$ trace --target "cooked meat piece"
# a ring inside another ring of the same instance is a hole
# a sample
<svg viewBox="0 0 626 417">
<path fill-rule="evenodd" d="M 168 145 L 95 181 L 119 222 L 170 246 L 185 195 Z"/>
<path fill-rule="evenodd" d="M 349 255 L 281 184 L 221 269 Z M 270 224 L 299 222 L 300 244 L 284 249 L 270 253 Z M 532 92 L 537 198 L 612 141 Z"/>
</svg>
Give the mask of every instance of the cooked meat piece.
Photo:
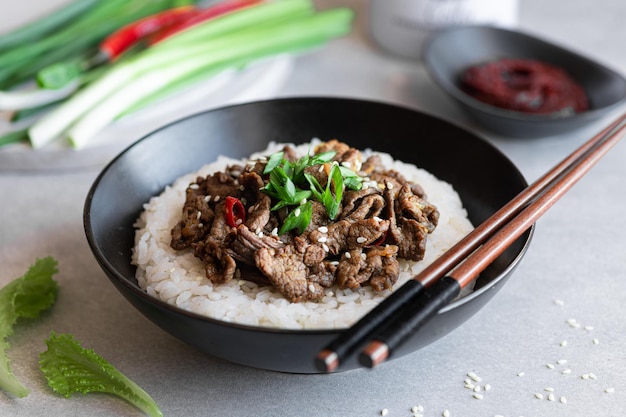
<svg viewBox="0 0 626 417">
<path fill-rule="evenodd" d="M 254 231 L 265 229 L 270 219 L 271 198 L 267 195 L 261 192 L 264 185 L 264 181 L 257 173 L 251 172 L 243 172 L 239 178 L 239 183 L 243 190 L 244 196 L 241 201 L 248 207 L 245 225 L 250 229 Z"/>
<path fill-rule="evenodd" d="M 284 147 L 283 148 L 283 157 L 287 160 L 293 162 L 297 160 L 298 156 L 295 149 L 291 146 L 286 146 Z"/>
<path fill-rule="evenodd" d="M 414 261 L 419 261 L 423 259 L 426 247 L 426 238 L 428 233 L 432 232 L 437 224 L 439 214 L 436 208 L 422 199 L 412 194 L 409 186 L 405 185 L 396 195 L 392 190 L 386 190 L 387 208 L 393 212 L 389 229 L 388 242 L 398 245 L 398 256 L 407 259 Z"/>
<path fill-rule="evenodd" d="M 400 215 L 407 218 L 411 218 L 416 220 L 425 227 L 428 233 L 430 233 L 435 230 L 439 219 L 439 213 L 435 206 L 418 196 L 414 194 L 412 188 L 405 184 L 400 191 L 396 199 L 396 203 Z"/>
<path fill-rule="evenodd" d="M 377 247 L 371 248 L 367 254 L 367 261 L 372 271 L 369 283 L 376 291 L 391 290 L 393 286 L 397 281 L 400 273 L 400 267 L 397 258 L 398 247 L 393 245 L 386 245 L 383 247 Z"/>
<path fill-rule="evenodd" d="M 209 235 L 216 241 L 224 241 L 228 235 L 234 232 L 235 228 L 228 225 L 226 221 L 225 213 L 224 202 L 222 201 L 215 206 L 215 213 L 213 221 L 210 228 Z"/>
<path fill-rule="evenodd" d="M 364 246 L 368 246 L 380 239 L 386 233 L 389 228 L 389 221 L 375 218 L 369 218 L 353 221 L 344 219 L 330 224 L 327 228 L 327 234 L 317 230 L 311 231 L 308 238 L 312 242 L 317 242 L 324 243 L 328 248 L 330 255 L 337 255 L 344 251 L 356 249 Z"/>
<path fill-rule="evenodd" d="M 223 172 L 218 172 L 197 183 L 202 190 L 203 187 L 208 200 L 217 202 L 229 196 L 231 196 L 239 198 L 241 192 L 239 186 L 237 179 Z"/>
<path fill-rule="evenodd" d="M 324 261 L 324 262 L 310 266 L 310 272 L 308 278 L 309 282 L 316 283 L 326 288 L 330 287 L 334 285 L 336 281 L 336 272 L 337 266 L 336 262 Z"/>
<path fill-rule="evenodd" d="M 203 241 L 198 242 L 193 244 L 195 256 L 203 261 L 205 268 L 205 274 L 210 281 L 217 284 L 228 282 L 236 276 L 237 270 L 237 265 L 235 261 L 231 256 L 227 254 L 223 247 L 209 237 Z"/>
<path fill-rule="evenodd" d="M 342 155 L 350 149 L 350 146 L 345 143 L 339 141 L 334 139 L 321 143 L 315 148 L 315 153 L 322 153 L 330 151 L 336 151 L 335 159 L 340 159 Z"/>
<path fill-rule="evenodd" d="M 393 285 L 397 280 L 399 276 L 399 264 L 396 258 L 397 251 L 397 247 L 390 245 L 383 247 L 374 247 L 365 251 L 361 249 L 355 249 L 344 253 L 338 266 L 337 271 L 337 284 L 340 289 L 348 288 L 355 289 L 359 287 L 365 282 L 369 282 L 377 291 L 381 291 L 385 289 L 391 289 Z"/>
<path fill-rule="evenodd" d="M 271 282 L 267 278 L 255 265 L 249 266 L 251 265 L 241 264 L 238 267 L 240 274 L 239 278 L 244 277 L 246 281 L 250 281 L 255 283 L 261 286 L 270 286 Z"/>
<path fill-rule="evenodd" d="M 285 245 L 280 240 L 274 237 L 265 235 L 260 236 L 256 233 L 251 231 L 244 225 L 240 225 L 236 230 L 236 237 L 230 242 L 229 246 L 226 250 L 232 257 L 249 265 L 255 265 L 254 254 L 259 248 L 279 248 Z"/>
<path fill-rule="evenodd" d="M 382 161 L 379 155 L 371 155 L 363 162 L 361 167 L 360 172 L 365 175 L 369 175 L 374 172 L 379 172 L 385 170 L 383 164 L 382 166 Z"/>
<path fill-rule="evenodd" d="M 385 203 L 384 199 L 380 193 L 380 191 L 373 187 L 369 187 L 356 191 L 347 191 L 344 196 L 342 212 L 340 218 L 347 218 L 353 220 L 362 219 L 372 217 L 378 217 L 382 213 Z"/>
<path fill-rule="evenodd" d="M 268 248 L 262 248 L 255 252 L 255 260 L 257 266 L 269 280 L 276 289 L 287 299 L 292 302 L 314 301 L 322 298 L 324 294 L 323 287 L 316 282 L 309 281 L 309 269 L 302 260 L 302 254 L 294 251 L 293 246 L 286 246 L 280 249 Z"/>
<path fill-rule="evenodd" d="M 171 245 L 174 249 L 179 250 L 189 248 L 193 242 L 203 239 L 209 229 L 208 227 L 211 223 L 214 217 L 214 213 L 201 196 L 194 196 L 184 207 L 182 211 L 182 218 L 171 231 L 172 240 Z"/>
<path fill-rule="evenodd" d="M 344 152 L 340 155 L 337 155 L 334 159 L 338 161 L 341 165 L 355 172 L 360 171 L 362 166 L 362 155 L 360 151 L 354 148 L 350 148 Z"/>
<path fill-rule="evenodd" d="M 350 288 L 353 289 L 357 288 L 369 278 L 364 274 L 360 274 L 360 272 L 365 266 L 365 260 L 361 256 L 362 252 L 360 248 L 359 249 L 355 249 L 345 252 L 341 258 L 337 270 L 337 284 L 340 289 Z"/>
</svg>

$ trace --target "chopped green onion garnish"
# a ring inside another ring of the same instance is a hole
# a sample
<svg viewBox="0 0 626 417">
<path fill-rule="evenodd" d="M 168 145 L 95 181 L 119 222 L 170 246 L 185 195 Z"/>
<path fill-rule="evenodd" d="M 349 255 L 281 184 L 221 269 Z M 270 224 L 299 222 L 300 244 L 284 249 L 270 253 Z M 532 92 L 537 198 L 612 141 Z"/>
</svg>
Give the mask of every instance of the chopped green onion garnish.
<svg viewBox="0 0 626 417">
<path fill-rule="evenodd" d="M 264 170 L 264 174 L 269 174 L 269 181 L 262 191 L 277 201 L 271 209 L 276 210 L 292 206 L 297 206 L 289 214 L 280 230 L 280 235 L 296 228 L 300 234 L 307 228 L 312 216 L 312 204 L 307 200 L 312 197 L 324 205 L 327 215 L 331 220 L 336 218 L 343 198 L 343 192 L 345 188 L 356 190 L 362 188 L 362 179 L 358 174 L 333 162 L 326 186 L 322 187 L 315 177 L 304 171 L 308 168 L 329 163 L 336 154 L 335 150 L 312 155 L 305 155 L 293 163 L 284 158 L 284 152 L 278 152 L 270 156 Z"/>
</svg>

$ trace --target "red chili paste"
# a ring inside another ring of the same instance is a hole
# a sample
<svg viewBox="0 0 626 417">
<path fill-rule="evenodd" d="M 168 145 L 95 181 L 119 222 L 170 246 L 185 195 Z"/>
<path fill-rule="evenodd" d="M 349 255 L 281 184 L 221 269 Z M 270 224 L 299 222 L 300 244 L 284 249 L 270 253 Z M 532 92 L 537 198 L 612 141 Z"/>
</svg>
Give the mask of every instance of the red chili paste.
<svg viewBox="0 0 626 417">
<path fill-rule="evenodd" d="M 562 69 L 547 63 L 530 59 L 503 59 L 470 67 L 462 74 L 461 83 L 461 88 L 467 93 L 478 100 L 502 108 L 523 112 L 541 114 L 559 113 L 568 114 L 584 111 L 589 108 L 588 100 L 583 88 Z"/>
</svg>

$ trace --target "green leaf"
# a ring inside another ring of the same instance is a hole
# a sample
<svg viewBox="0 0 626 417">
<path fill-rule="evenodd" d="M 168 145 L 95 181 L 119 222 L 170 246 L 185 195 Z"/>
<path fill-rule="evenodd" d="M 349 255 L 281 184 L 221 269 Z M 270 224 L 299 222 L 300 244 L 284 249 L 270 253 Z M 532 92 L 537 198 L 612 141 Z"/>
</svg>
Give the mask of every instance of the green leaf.
<svg viewBox="0 0 626 417">
<path fill-rule="evenodd" d="M 344 186 L 349 189 L 356 190 L 360 190 L 362 187 L 362 178 L 358 174 L 346 167 L 339 165 L 339 168 L 344 179 Z"/>
<path fill-rule="evenodd" d="M 338 165 L 334 164 L 331 170 L 324 197 L 324 204 L 328 215 L 331 220 L 334 220 L 337 215 L 343 196 L 343 188 L 344 188 L 342 175 Z M 332 189 L 334 187 L 334 194 L 333 196 Z"/>
<path fill-rule="evenodd" d="M 264 169 L 263 174 L 267 174 L 271 172 L 274 168 L 278 167 L 284 160 L 283 159 L 284 152 L 280 151 L 282 152 L 278 152 L 271 155 Z"/>
<path fill-rule="evenodd" d="M 68 398 L 74 393 L 104 392 L 121 397 L 137 407 L 152 417 L 159 417 L 163 415 L 155 401 L 146 392 L 93 350 L 83 348 L 78 341 L 68 334 L 57 334 L 53 332 L 46 342 L 48 349 L 40 354 L 40 368 L 47 380 L 50 387 L 56 392 Z"/>
<path fill-rule="evenodd" d="M 326 163 L 331 161 L 332 159 L 337 153 L 336 151 L 326 151 L 312 156 L 310 165 L 318 165 Z"/>
<path fill-rule="evenodd" d="M 35 260 L 36 261 L 23 276 L 12 281 L 0 290 L 0 388 L 18 397 L 25 397 L 29 391 L 17 379 L 12 371 L 10 361 L 6 353 L 10 346 L 6 339 L 13 334 L 13 328 L 19 318 L 37 318 L 41 312 L 50 308 L 56 300 L 58 291 L 58 284 L 51 277 L 58 272 L 56 260 L 50 257 Z"/>
<path fill-rule="evenodd" d="M 312 215 L 312 203 L 308 201 L 302 205 L 291 211 L 287 217 L 284 221 L 279 231 L 279 234 L 283 234 L 288 232 L 294 229 L 297 229 L 298 233 L 302 234 L 310 222 Z"/>
<path fill-rule="evenodd" d="M 306 178 L 310 185 L 310 190 L 317 200 L 321 202 L 323 199 L 323 189 L 315 177 L 309 174 L 305 174 L 305 178 Z"/>
</svg>

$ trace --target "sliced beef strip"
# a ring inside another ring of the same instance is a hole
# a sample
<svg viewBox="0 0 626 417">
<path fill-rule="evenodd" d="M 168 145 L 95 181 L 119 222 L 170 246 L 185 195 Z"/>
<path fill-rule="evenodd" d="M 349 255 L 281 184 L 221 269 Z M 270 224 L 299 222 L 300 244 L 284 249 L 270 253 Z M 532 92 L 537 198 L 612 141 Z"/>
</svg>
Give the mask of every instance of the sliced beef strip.
<svg viewBox="0 0 626 417">
<path fill-rule="evenodd" d="M 369 187 L 356 191 L 349 191 L 345 193 L 342 210 L 340 218 L 345 218 L 355 220 L 373 217 L 379 217 L 384 209 L 385 201 L 380 191 L 373 187 Z"/>
<path fill-rule="evenodd" d="M 253 232 L 244 225 L 240 225 L 236 230 L 233 238 L 226 249 L 227 253 L 236 259 L 249 265 L 255 265 L 254 253 L 261 248 L 279 248 L 285 246 L 278 238 L 263 234 L 261 237 L 258 233 Z"/>
<path fill-rule="evenodd" d="M 192 243 L 203 239 L 207 233 L 215 215 L 213 211 L 205 200 L 203 195 L 197 195 L 194 190 L 187 192 L 187 200 L 182 210 L 182 218 L 171 231 L 171 247 L 177 250 L 182 250 L 191 247 Z"/>
<path fill-rule="evenodd" d="M 210 226 L 213 221 L 215 214 L 206 195 L 206 188 L 205 186 L 207 179 L 202 177 L 197 177 L 195 181 L 188 186 L 185 192 L 185 202 L 182 209 L 182 218 L 171 231 L 172 240 L 171 245 L 173 249 L 180 250 L 189 248 L 193 242 L 204 239 L 209 230 Z"/>
<path fill-rule="evenodd" d="M 381 157 L 378 155 L 371 155 L 362 163 L 361 168 L 359 172 L 363 175 L 368 176 L 374 172 L 381 172 L 385 170 L 385 169 L 382 163 Z"/>
<path fill-rule="evenodd" d="M 237 179 L 224 172 L 218 172 L 208 176 L 202 181 L 197 184 L 204 189 L 206 195 L 209 202 L 218 202 L 229 196 L 240 198 L 241 192 L 240 185 Z"/>
<path fill-rule="evenodd" d="M 414 194 L 412 189 L 407 184 L 401 188 L 396 199 L 396 205 L 398 208 L 398 213 L 403 217 L 415 220 L 426 228 L 427 233 L 432 233 L 435 229 L 438 223 L 439 217 L 439 212 L 435 206 L 417 195 Z"/>
<path fill-rule="evenodd" d="M 193 244 L 195 256 L 199 258 L 204 263 L 206 277 L 212 282 L 218 284 L 228 282 L 234 278 L 238 277 L 237 262 L 227 252 L 220 242 L 217 242 L 209 237 L 207 239 Z"/>
<path fill-rule="evenodd" d="M 397 251 L 397 247 L 392 245 L 388 245 L 383 247 L 375 247 L 364 250 L 360 248 L 351 250 L 344 253 L 339 263 L 337 270 L 337 284 L 340 289 L 350 288 L 355 289 L 368 282 L 378 291 L 390 289 L 397 280 L 399 276 L 399 264 L 396 257 Z"/>
<path fill-rule="evenodd" d="M 254 256 L 257 266 L 269 280 L 276 289 L 287 299 L 292 302 L 316 301 L 320 299 L 324 296 L 323 288 L 319 283 L 308 280 L 310 270 L 304 263 L 302 259 L 303 255 L 294 250 L 293 246 L 287 246 L 278 249 L 270 248 L 262 248 L 255 252 Z"/>
<path fill-rule="evenodd" d="M 245 224 L 250 230 L 257 231 L 265 230 L 270 220 L 271 214 L 271 198 L 260 191 L 264 186 L 264 181 L 257 173 L 251 172 L 243 172 L 239 178 L 239 184 L 243 188 L 242 192 L 243 194 L 242 201 L 247 208 L 248 206 Z"/>
<path fill-rule="evenodd" d="M 323 243 L 328 247 L 329 254 L 333 255 L 337 255 L 344 251 L 355 249 L 365 246 L 371 245 L 382 237 L 386 233 L 389 228 L 389 220 L 374 218 L 367 218 L 354 221 L 346 219 L 340 220 L 329 225 L 326 233 L 319 230 L 313 230 L 309 235 L 309 241 Z"/>
<path fill-rule="evenodd" d="M 400 267 L 397 257 L 398 247 L 393 245 L 372 247 L 367 254 L 367 261 L 372 272 L 368 283 L 377 291 L 391 290 L 398 279 L 400 272 Z"/>
<path fill-rule="evenodd" d="M 409 186 L 406 185 L 397 192 L 388 188 L 385 192 L 385 197 L 389 213 L 390 223 L 388 241 L 398 246 L 398 257 L 414 261 L 421 261 L 425 255 L 427 234 L 434 229 L 437 223 L 439 214 L 436 208 L 413 194 Z"/>
</svg>

